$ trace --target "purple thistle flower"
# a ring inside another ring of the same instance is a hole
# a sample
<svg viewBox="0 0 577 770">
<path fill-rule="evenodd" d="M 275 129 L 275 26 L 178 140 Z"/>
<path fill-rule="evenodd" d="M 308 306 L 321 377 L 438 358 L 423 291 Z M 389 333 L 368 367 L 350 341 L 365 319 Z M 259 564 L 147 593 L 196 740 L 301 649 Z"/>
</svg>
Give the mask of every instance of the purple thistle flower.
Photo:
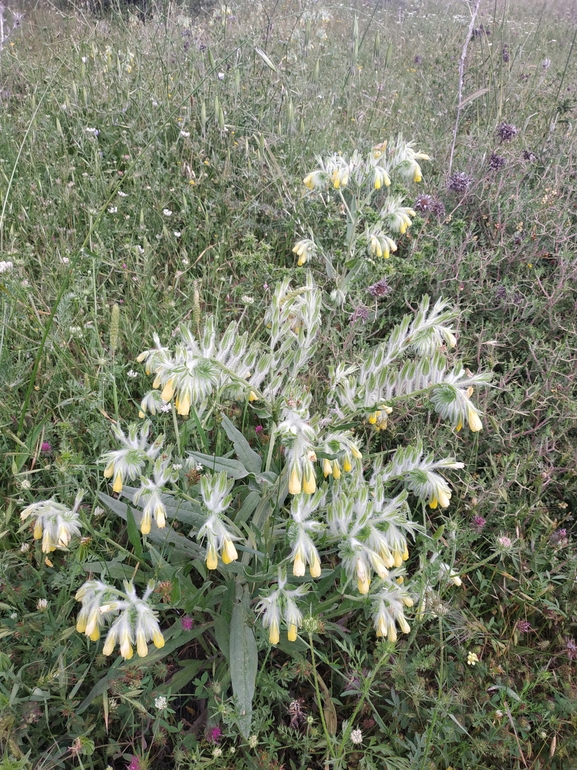
<svg viewBox="0 0 577 770">
<path fill-rule="evenodd" d="M 362 323 L 366 323 L 368 319 L 369 313 L 369 309 L 363 305 L 359 305 L 353 312 L 350 316 L 349 320 L 351 324 L 355 324 L 357 321 L 361 321 Z"/>
<path fill-rule="evenodd" d="M 503 122 L 497 127 L 496 132 L 498 136 L 502 142 L 510 141 L 519 133 L 519 129 L 515 125 Z"/>
<path fill-rule="evenodd" d="M 464 172 L 455 172 L 448 178 L 447 188 L 451 191 L 457 193 L 465 193 L 471 185 L 472 181 L 472 177 Z"/>
<path fill-rule="evenodd" d="M 500 156 L 493 152 L 489 158 L 489 168 L 495 171 L 500 170 L 505 167 L 506 163 L 506 159 L 504 157 Z"/>
<path fill-rule="evenodd" d="M 419 212 L 424 213 L 430 212 L 433 204 L 433 196 L 426 194 L 422 194 L 417 197 L 414 204 L 414 209 Z"/>
<path fill-rule="evenodd" d="M 392 291 L 392 289 L 384 277 L 377 282 L 373 284 L 367 288 L 367 292 L 372 296 L 377 297 L 383 297 Z"/>
</svg>

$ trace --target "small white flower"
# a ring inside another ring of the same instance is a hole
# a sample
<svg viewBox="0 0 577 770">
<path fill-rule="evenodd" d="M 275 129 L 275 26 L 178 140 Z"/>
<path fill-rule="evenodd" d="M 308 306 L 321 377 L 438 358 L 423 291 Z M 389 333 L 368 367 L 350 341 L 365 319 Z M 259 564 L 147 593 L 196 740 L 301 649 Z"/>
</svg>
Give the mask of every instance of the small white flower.
<svg viewBox="0 0 577 770">
<path fill-rule="evenodd" d="M 183 130 L 180 131 L 180 136 L 185 137 L 183 138 L 187 138 L 190 136 L 190 132 Z"/>
<path fill-rule="evenodd" d="M 258 744 L 258 737 L 255 733 L 249 737 L 248 742 L 249 747 L 255 749 Z"/>
<path fill-rule="evenodd" d="M 39 599 L 37 603 L 37 608 L 39 611 L 43 611 L 47 609 L 48 605 L 48 603 L 47 599 Z"/>
<path fill-rule="evenodd" d="M 30 547 L 29 543 L 23 543 L 20 548 L 21 553 L 25 553 L 29 551 Z"/>
<path fill-rule="evenodd" d="M 189 261 L 186 257 L 182 259 L 182 264 L 186 266 L 187 265 L 189 264 Z"/>
<path fill-rule="evenodd" d="M 70 263 L 70 259 L 67 257 L 62 257 L 60 260 L 62 265 L 67 265 Z"/>
<path fill-rule="evenodd" d="M 128 377 L 133 379 L 138 377 L 138 373 L 131 369 L 130 369 L 127 374 Z"/>
<path fill-rule="evenodd" d="M 217 758 L 221 756 L 222 756 L 222 750 L 220 747 L 217 747 L 213 750 L 212 755 L 213 757 Z"/>
<path fill-rule="evenodd" d="M 197 472 L 201 472 L 202 471 L 204 467 L 202 463 L 200 463 L 200 462 L 196 464 L 196 470 Z"/>
<path fill-rule="evenodd" d="M 154 704 L 157 710 L 163 710 L 167 708 L 168 704 L 168 699 L 164 696 L 160 696 L 155 699 Z"/>
<path fill-rule="evenodd" d="M 14 267 L 13 262 L 9 261 L 0 261 L 0 273 L 3 273 L 11 271 Z"/>
<path fill-rule="evenodd" d="M 357 745 L 361 744 L 363 739 L 362 732 L 360 729 L 356 729 L 351 732 L 351 736 L 350 737 L 353 744 Z"/>
<path fill-rule="evenodd" d="M 31 482 L 27 479 L 23 479 L 20 485 L 20 486 L 22 490 L 30 490 L 31 488 Z"/>
<path fill-rule="evenodd" d="M 119 190 L 118 193 L 119 196 L 122 197 L 128 197 L 128 194 L 121 190 Z"/>
<path fill-rule="evenodd" d="M 86 56 L 82 56 L 81 59 L 82 62 L 85 63 L 87 62 L 87 58 Z"/>
<path fill-rule="evenodd" d="M 165 403 L 160 407 L 160 411 L 166 413 L 171 411 L 171 404 L 169 403 Z"/>
<path fill-rule="evenodd" d="M 172 212 L 170 209 L 166 208 L 164 209 L 163 210 L 163 214 L 168 217 L 172 216 Z"/>
<path fill-rule="evenodd" d="M 218 79 L 220 80 L 224 80 L 225 75 L 224 72 L 219 72 L 218 75 Z"/>
<path fill-rule="evenodd" d="M 178 239 L 179 238 L 181 237 L 181 232 L 179 231 L 174 231 L 173 233 L 174 237 Z"/>
<path fill-rule="evenodd" d="M 14 619 L 13 620 L 17 619 L 18 615 L 18 613 L 16 612 L 12 612 L 10 615 L 10 619 Z"/>
<path fill-rule="evenodd" d="M 467 658 L 467 664 L 471 666 L 475 666 L 479 661 L 479 660 L 478 656 L 474 653 L 473 652 L 469 652 Z"/>
<path fill-rule="evenodd" d="M 181 470 L 183 466 L 179 463 L 176 463 L 172 465 L 174 471 L 179 471 Z"/>
<path fill-rule="evenodd" d="M 255 302 L 254 298 L 248 295 L 243 295 L 241 298 L 242 302 L 246 305 L 251 305 Z"/>
<path fill-rule="evenodd" d="M 95 128 L 87 127 L 86 129 L 85 127 L 85 132 L 89 134 L 94 136 L 98 136 L 100 132 L 99 131 L 99 130 Z"/>
<path fill-rule="evenodd" d="M 113 214 L 117 212 L 117 208 L 116 206 L 112 206 L 108 208 L 108 212 L 112 214 Z"/>
</svg>

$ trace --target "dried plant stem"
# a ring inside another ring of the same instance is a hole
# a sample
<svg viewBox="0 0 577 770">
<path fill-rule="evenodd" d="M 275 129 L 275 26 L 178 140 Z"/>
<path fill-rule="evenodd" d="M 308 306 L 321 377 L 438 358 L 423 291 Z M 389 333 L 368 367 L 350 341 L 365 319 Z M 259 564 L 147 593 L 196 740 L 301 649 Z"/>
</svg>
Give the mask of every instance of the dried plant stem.
<svg viewBox="0 0 577 770">
<path fill-rule="evenodd" d="M 475 23 L 480 6 L 481 0 L 475 0 L 475 2 L 471 7 L 471 18 L 464 44 L 462 50 L 459 62 L 459 74 L 458 91 L 457 110 L 450 152 L 448 168 L 448 176 L 452 173 L 453 158 L 462 108 L 462 97 L 466 57 L 469 43 L 472 37 Z"/>
</svg>

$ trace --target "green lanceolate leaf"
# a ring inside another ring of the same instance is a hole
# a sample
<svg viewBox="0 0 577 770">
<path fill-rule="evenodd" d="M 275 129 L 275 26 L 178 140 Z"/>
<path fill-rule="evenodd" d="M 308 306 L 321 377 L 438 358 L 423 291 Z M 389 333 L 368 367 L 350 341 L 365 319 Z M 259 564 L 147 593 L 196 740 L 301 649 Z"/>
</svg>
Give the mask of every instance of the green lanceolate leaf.
<svg viewBox="0 0 577 770">
<path fill-rule="evenodd" d="M 233 442 L 236 454 L 239 460 L 248 472 L 257 474 L 261 471 L 262 459 L 258 453 L 254 451 L 245 437 L 233 424 L 227 416 L 222 416 L 222 425 L 229 439 Z"/>
<path fill-rule="evenodd" d="M 247 587 L 245 587 L 241 600 L 237 600 L 233 606 L 230 633 L 230 667 L 233 692 L 238 715 L 239 729 L 244 738 L 249 739 L 252 717 L 252 708 L 258 664 L 258 654 L 251 621 L 252 617 Z"/>
</svg>

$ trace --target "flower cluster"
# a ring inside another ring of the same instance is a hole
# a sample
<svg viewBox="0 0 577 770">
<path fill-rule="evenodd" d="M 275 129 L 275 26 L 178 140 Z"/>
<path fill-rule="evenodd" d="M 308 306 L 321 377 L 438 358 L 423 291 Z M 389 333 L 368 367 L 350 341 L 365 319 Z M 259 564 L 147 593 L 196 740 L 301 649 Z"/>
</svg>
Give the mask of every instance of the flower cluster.
<svg viewBox="0 0 577 770">
<path fill-rule="evenodd" d="M 77 495 L 72 510 L 52 499 L 31 504 L 21 512 L 21 519 L 24 520 L 30 516 L 35 517 L 34 532 L 34 539 L 42 539 L 42 552 L 49 553 L 58 549 L 67 550 L 72 537 L 80 534 L 80 522 L 78 510 L 84 494 L 81 490 Z"/>
<path fill-rule="evenodd" d="M 365 155 L 356 150 L 349 156 L 335 153 L 331 155 L 317 158 L 317 168 L 307 174 L 303 181 L 309 192 L 323 192 L 331 188 L 340 194 L 348 220 L 346 251 L 348 252 L 347 263 L 351 264 L 361 256 L 357 246 L 359 223 L 371 206 L 373 194 L 391 186 L 391 177 L 395 176 L 404 182 L 421 182 L 422 173 L 419 161 L 431 159 L 424 153 L 415 151 L 412 144 L 404 142 L 400 136 L 397 140 L 376 145 Z M 402 199 L 398 196 L 388 196 L 375 219 L 374 212 L 367 220 L 364 230 L 364 247 L 369 257 L 375 256 L 385 258 L 397 250 L 397 244 L 390 233 L 403 235 L 410 226 L 415 213 L 413 209 L 402 205 Z M 330 255 L 323 252 L 319 244 L 310 238 L 301 238 L 292 249 L 298 258 L 298 264 L 302 265 L 317 254 L 323 257 L 327 265 L 329 277 L 335 278 Z M 344 275 L 337 282 L 337 298 L 344 294 L 347 283 Z M 343 191 L 348 192 L 344 198 Z"/>
<path fill-rule="evenodd" d="M 148 435 L 150 431 L 150 423 L 146 422 L 139 430 L 139 426 L 133 424 L 129 426 L 127 436 L 118 425 L 113 425 L 112 430 L 119 442 L 124 446 L 120 449 L 107 452 L 102 456 L 101 461 L 106 463 L 104 474 L 105 478 L 113 478 L 113 492 L 120 493 L 126 479 L 132 480 L 138 477 L 149 460 L 154 460 L 160 452 L 165 438 L 160 436 L 149 446 L 148 441 Z"/>
<path fill-rule="evenodd" d="M 278 644 L 280 640 L 280 629 L 282 621 L 287 629 L 287 637 L 289 641 L 297 641 L 298 629 L 302 626 L 303 616 L 297 605 L 296 600 L 304 596 L 308 589 L 304 584 L 295 589 L 288 589 L 286 576 L 279 570 L 276 589 L 263 596 L 257 606 L 256 611 L 261 614 L 263 627 L 269 629 L 269 640 L 271 644 Z"/>
<path fill-rule="evenodd" d="M 127 660 L 133 658 L 133 645 L 136 645 L 136 650 L 139 657 L 145 657 L 148 653 L 148 642 L 152 641 L 155 647 L 161 648 L 166 644 L 155 613 L 148 603 L 148 599 L 154 589 L 154 582 L 150 582 L 140 599 L 131 581 L 124 581 L 124 593 L 99 580 L 90 580 L 83 584 L 76 594 L 76 600 L 81 602 L 81 609 L 78 616 L 76 628 L 79 633 L 83 633 L 93 641 L 100 639 L 100 631 L 108 617 L 116 616 L 107 634 L 103 650 L 103 655 L 110 655 L 118 642 L 121 656 Z"/>
<path fill-rule="evenodd" d="M 209 571 L 218 568 L 218 555 L 225 565 L 237 560 L 238 554 L 233 542 L 237 537 L 231 533 L 227 525 L 223 520 L 223 514 L 229 507 L 232 501 L 231 491 L 234 484 L 234 479 L 228 479 L 225 472 L 203 475 L 200 480 L 201 493 L 204 506 L 210 513 L 204 524 L 198 531 L 197 539 L 207 541 L 206 564 Z"/>
</svg>

